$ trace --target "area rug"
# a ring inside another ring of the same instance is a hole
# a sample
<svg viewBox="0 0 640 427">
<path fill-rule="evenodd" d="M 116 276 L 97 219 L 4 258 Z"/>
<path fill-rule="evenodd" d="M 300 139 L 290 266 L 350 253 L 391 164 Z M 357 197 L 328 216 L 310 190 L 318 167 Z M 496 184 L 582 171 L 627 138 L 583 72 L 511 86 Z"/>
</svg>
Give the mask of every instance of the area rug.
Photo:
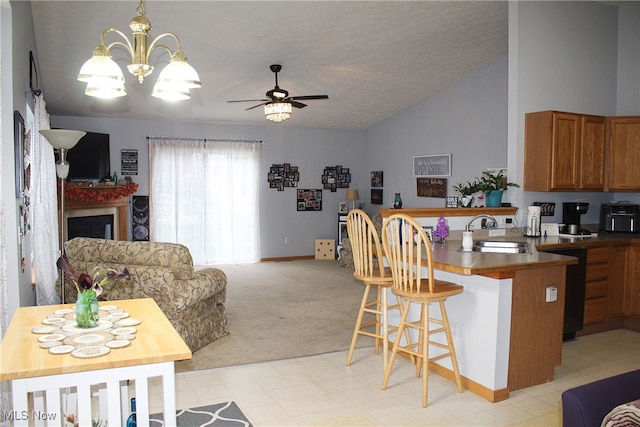
<svg viewBox="0 0 640 427">
<path fill-rule="evenodd" d="M 223 427 L 251 427 L 252 425 L 234 401 L 229 402 L 180 410 L 177 411 L 177 427 L 200 427 L 204 426 Z M 162 413 L 150 415 L 150 427 L 156 427 L 165 426 Z"/>
<path fill-rule="evenodd" d="M 215 341 L 193 353 L 192 359 L 176 362 L 176 373 L 308 356 L 345 350 L 349 347 L 364 288 L 361 282 L 354 278 L 352 269 L 340 268 L 337 261 L 306 260 L 218 266 L 228 277 L 226 309 L 228 320 L 229 335 Z M 357 347 L 373 345 L 373 339 L 360 336 Z"/>
</svg>

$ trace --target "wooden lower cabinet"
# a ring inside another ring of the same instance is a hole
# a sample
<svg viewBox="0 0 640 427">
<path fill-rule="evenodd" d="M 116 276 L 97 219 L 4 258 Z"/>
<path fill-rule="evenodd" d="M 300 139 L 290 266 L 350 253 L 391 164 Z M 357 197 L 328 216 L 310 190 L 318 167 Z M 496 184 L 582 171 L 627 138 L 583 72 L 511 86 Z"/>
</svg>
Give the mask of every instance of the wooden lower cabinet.
<svg viewBox="0 0 640 427">
<path fill-rule="evenodd" d="M 629 260 L 630 266 L 628 269 L 629 273 L 627 279 L 626 288 L 624 294 L 623 309 L 626 316 L 637 319 L 640 324 L 640 243 L 635 243 L 630 247 Z"/>
<path fill-rule="evenodd" d="M 587 271 L 584 319 L 584 329 L 576 335 L 585 335 L 623 327 L 629 329 L 640 331 L 640 242 L 630 244 L 626 243 L 621 245 L 611 244 L 599 247 L 590 247 L 587 252 Z"/>
<path fill-rule="evenodd" d="M 626 247 L 612 247 L 611 252 L 609 279 L 609 285 L 607 297 L 607 319 L 613 319 L 623 317 L 625 314 L 624 302 L 626 293 L 632 283 L 629 277 L 630 273 L 630 259 L 632 252 L 632 247 L 624 246 Z"/>
<path fill-rule="evenodd" d="M 561 364 L 563 332 L 563 316 L 564 310 L 566 266 L 548 268 L 521 270 L 517 271 L 513 280 L 512 293 L 512 307 L 509 360 L 508 386 L 509 392 L 554 380 L 554 366 Z M 555 286 L 558 290 L 558 300 L 551 302 L 546 302 L 546 290 L 547 286 Z"/>
<path fill-rule="evenodd" d="M 587 325 L 606 321 L 607 317 L 607 297 L 609 289 L 609 276 L 610 268 L 609 263 L 610 249 L 609 245 L 604 247 L 589 248 L 587 252 L 587 263 L 584 324 Z"/>
</svg>

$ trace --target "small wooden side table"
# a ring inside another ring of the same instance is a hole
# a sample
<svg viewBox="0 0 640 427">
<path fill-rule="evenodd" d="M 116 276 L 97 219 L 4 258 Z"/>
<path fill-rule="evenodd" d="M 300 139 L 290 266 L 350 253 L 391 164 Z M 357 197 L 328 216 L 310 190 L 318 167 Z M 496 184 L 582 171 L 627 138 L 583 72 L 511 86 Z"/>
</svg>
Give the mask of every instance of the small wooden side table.
<svg viewBox="0 0 640 427">
<path fill-rule="evenodd" d="M 192 353 L 152 298 L 101 302 L 100 305 L 115 305 L 143 322 L 136 326 L 137 336 L 128 347 L 115 349 L 103 356 L 85 359 L 75 357 L 69 354 L 59 355 L 50 354 L 47 349 L 39 348 L 37 337 L 31 330 L 42 325 L 42 320 L 58 309 L 74 307 L 69 304 L 18 308 L 0 345 L 0 381 L 10 380 L 12 385 L 13 407 L 6 414 L 13 419 L 15 426 L 32 425 L 61 425 L 63 414 L 61 403 L 62 390 L 69 387 L 76 387 L 78 405 L 77 422 L 82 426 L 91 425 L 91 385 L 101 386 L 101 414 L 106 414 L 109 426 L 125 425 L 128 414 L 128 396 L 124 395 L 127 380 L 134 380 L 138 425 L 145 426 L 149 424 L 148 379 L 154 377 L 162 377 L 165 425 L 176 425 L 175 375 L 174 362 L 191 358 Z M 29 407 L 29 393 L 46 409 L 46 413 L 37 411 Z M 48 418 L 51 424 L 43 424 L 42 416 Z M 107 408 L 103 413 L 105 399 Z"/>
</svg>

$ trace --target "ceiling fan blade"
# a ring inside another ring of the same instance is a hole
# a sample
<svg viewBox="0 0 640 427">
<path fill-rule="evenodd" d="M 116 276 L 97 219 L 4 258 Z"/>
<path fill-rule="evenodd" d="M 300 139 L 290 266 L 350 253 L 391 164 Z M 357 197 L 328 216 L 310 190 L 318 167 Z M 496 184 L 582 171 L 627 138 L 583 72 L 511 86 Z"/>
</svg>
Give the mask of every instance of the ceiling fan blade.
<svg viewBox="0 0 640 427">
<path fill-rule="evenodd" d="M 311 100 L 328 99 L 328 95 L 309 95 L 305 96 L 294 96 L 289 98 L 289 99 L 296 100 Z"/>
<path fill-rule="evenodd" d="M 231 100 L 227 101 L 228 103 L 247 102 L 266 102 L 271 100 L 265 99 L 248 99 L 246 100 Z"/>
<path fill-rule="evenodd" d="M 291 103 L 291 105 L 297 108 L 303 108 L 307 106 L 307 105 L 296 101 L 290 100 L 292 99 L 288 99 L 285 101 Z"/>
<path fill-rule="evenodd" d="M 262 106 L 272 101 L 270 101 L 270 100 L 266 102 L 264 102 L 262 103 L 248 108 L 244 110 L 246 111 L 251 110 L 258 107 Z"/>
</svg>

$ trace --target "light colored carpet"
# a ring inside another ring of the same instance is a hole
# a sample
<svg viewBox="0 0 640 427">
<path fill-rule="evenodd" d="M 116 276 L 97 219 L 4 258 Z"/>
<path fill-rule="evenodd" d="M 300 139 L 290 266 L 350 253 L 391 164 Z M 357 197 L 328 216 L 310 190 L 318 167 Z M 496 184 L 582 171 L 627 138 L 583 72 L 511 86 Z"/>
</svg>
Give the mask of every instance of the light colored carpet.
<svg viewBox="0 0 640 427">
<path fill-rule="evenodd" d="M 340 268 L 337 261 L 315 260 L 311 259 L 279 262 L 216 266 L 226 273 L 228 279 L 226 308 L 230 335 L 215 341 L 194 353 L 191 360 L 176 362 L 176 372 L 206 369 L 312 355 L 348 349 L 364 288 L 360 281 L 353 278 L 351 269 Z M 358 341 L 358 347 L 374 345 L 371 338 L 361 336 Z"/>
</svg>

